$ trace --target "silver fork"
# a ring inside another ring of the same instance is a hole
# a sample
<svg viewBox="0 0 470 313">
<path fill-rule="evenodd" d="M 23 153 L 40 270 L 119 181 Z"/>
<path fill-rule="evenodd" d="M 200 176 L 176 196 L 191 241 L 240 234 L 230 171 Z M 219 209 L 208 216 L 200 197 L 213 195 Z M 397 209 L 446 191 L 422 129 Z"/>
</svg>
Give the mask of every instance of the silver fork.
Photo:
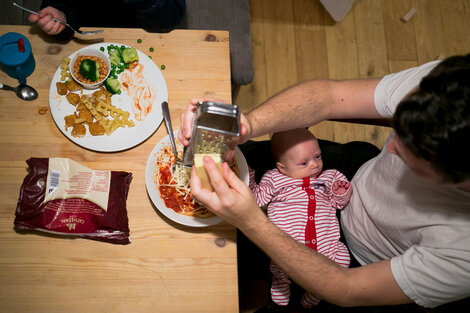
<svg viewBox="0 0 470 313">
<path fill-rule="evenodd" d="M 78 30 L 75 29 L 66 22 L 62 20 L 54 18 L 53 19 L 53 20 L 63 24 L 70 28 L 71 29 L 75 32 L 82 35 L 92 35 L 100 33 L 101 33 L 105 30 L 86 31 L 82 31 Z M 13 5 L 29 13 L 39 15 L 39 12 L 34 11 L 21 6 L 14 2 L 12 2 Z"/>
<path fill-rule="evenodd" d="M 163 118 L 166 125 L 170 140 L 173 150 L 175 159 L 175 163 L 173 164 L 173 168 L 177 167 L 182 165 L 178 158 L 178 154 L 176 145 L 174 137 L 174 133 L 172 127 L 169 109 L 168 103 L 165 100 L 161 105 Z"/>
</svg>

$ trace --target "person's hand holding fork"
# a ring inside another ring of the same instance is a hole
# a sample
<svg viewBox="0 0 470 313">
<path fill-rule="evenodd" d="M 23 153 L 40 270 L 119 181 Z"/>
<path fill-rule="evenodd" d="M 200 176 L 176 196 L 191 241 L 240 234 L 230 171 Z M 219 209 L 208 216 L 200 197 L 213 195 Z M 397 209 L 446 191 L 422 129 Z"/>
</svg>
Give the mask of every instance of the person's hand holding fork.
<svg viewBox="0 0 470 313">
<path fill-rule="evenodd" d="M 39 11 L 39 15 L 34 14 L 30 14 L 28 18 L 29 22 L 35 23 L 46 33 L 50 35 L 56 35 L 62 32 L 66 26 L 63 24 L 54 20 L 54 18 L 61 20 L 66 21 L 66 16 L 63 12 L 52 7 L 49 6 Z"/>
</svg>

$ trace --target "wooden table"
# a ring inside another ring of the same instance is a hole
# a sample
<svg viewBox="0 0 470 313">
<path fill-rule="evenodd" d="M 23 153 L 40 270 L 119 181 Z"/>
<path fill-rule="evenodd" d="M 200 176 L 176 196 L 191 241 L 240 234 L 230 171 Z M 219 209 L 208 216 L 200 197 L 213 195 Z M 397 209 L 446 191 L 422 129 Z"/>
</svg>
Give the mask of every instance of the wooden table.
<svg viewBox="0 0 470 313">
<path fill-rule="evenodd" d="M 65 45 L 54 42 L 35 27 L 0 25 L 0 35 L 10 31 L 22 33 L 30 40 L 36 62 L 35 72 L 26 80 L 40 93 L 38 99 L 31 102 L 22 101 L 12 92 L 0 90 L 0 312 L 45 312 L 49 313 L 80 312 L 238 312 L 236 233 L 234 228 L 225 223 L 202 229 L 183 226 L 168 220 L 153 206 L 147 194 L 144 177 L 146 162 L 152 149 L 168 133 L 162 123 L 157 131 L 143 143 L 127 151 L 112 153 L 100 153 L 87 150 L 73 143 L 64 136 L 55 124 L 50 113 L 48 97 L 51 79 L 62 58 L 82 47 L 95 42 L 112 42 L 130 45 L 148 53 L 159 67 L 164 64 L 166 68 L 162 72 L 167 83 L 171 115 L 175 130 L 179 128 L 179 118 L 191 97 L 212 97 L 230 100 L 229 34 L 224 31 L 175 30 L 167 34 L 148 33 L 139 29 L 105 29 L 104 33 L 84 40 L 73 40 Z M 70 239 L 47 235 L 18 233 L 13 227 L 14 214 L 21 184 L 27 173 L 26 160 L 31 157 L 63 157 L 70 158 L 92 169 L 129 171 L 133 173 L 127 204 L 132 243 L 128 245 L 116 245 L 85 239 Z M 0 70 L 0 82 L 17 87 L 18 82 Z M 143 43 L 136 43 L 139 37 Z"/>
</svg>

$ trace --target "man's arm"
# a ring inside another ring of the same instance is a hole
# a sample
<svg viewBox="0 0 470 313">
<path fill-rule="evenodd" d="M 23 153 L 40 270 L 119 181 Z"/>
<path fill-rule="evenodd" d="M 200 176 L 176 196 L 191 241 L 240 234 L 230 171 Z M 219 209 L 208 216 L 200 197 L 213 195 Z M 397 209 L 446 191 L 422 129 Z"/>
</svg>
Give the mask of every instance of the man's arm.
<svg viewBox="0 0 470 313">
<path fill-rule="evenodd" d="M 359 79 L 357 80 L 334 81 L 326 80 L 313 80 L 300 83 L 281 91 L 245 115 L 241 113 L 241 137 L 239 143 L 243 143 L 251 138 L 283 130 L 312 126 L 326 119 L 349 119 L 372 118 L 382 118 L 374 107 L 374 91 L 380 79 Z M 181 130 L 178 134 L 178 139 L 184 146 L 188 144 L 191 133 L 193 116 L 199 101 L 210 100 L 208 99 L 192 99 L 181 117 Z"/>
<path fill-rule="evenodd" d="M 299 83 L 280 92 L 257 107 L 246 115 L 248 132 L 247 139 L 260 136 L 269 133 L 295 128 L 312 126 L 324 120 L 331 119 L 376 118 L 381 118 L 374 106 L 374 91 L 380 79 L 361 79 L 359 80 L 333 81 L 323 80 L 315 80 Z"/>
<path fill-rule="evenodd" d="M 250 190 L 230 169 L 227 163 L 223 163 L 223 177 L 210 157 L 204 157 L 204 164 L 214 188 L 214 192 L 201 188 L 201 183 L 197 176 L 194 168 L 191 178 L 191 192 L 194 198 L 205 205 L 216 214 L 242 231 L 245 235 L 262 249 L 273 260 L 295 281 L 301 286 L 319 297 L 331 303 L 344 306 L 387 305 L 408 303 L 412 302 L 403 292 L 395 281 L 392 274 L 389 260 L 379 262 L 358 268 L 348 269 L 343 267 L 326 257 L 300 244 L 274 225 L 258 207 Z"/>
<path fill-rule="evenodd" d="M 357 268 L 345 268 L 319 253 L 300 244 L 274 225 L 264 214 L 257 214 L 255 218 L 251 218 L 249 225 L 242 225 L 240 229 L 245 235 L 257 245 L 286 272 L 286 274 L 306 290 L 331 303 L 342 306 L 362 306 L 403 304 L 412 302 L 402 291 L 393 277 L 390 266 L 390 259 Z"/>
</svg>

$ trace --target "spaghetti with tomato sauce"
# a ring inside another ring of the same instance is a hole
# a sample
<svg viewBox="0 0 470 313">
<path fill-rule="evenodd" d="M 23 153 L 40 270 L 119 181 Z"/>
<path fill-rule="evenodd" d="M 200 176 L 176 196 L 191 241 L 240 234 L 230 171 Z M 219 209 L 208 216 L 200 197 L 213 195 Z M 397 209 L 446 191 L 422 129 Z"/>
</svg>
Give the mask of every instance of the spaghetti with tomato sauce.
<svg viewBox="0 0 470 313">
<path fill-rule="evenodd" d="M 205 207 L 194 200 L 190 193 L 190 186 L 189 182 L 192 169 L 181 166 L 174 166 L 174 156 L 171 148 L 164 147 L 162 153 L 157 157 L 156 168 L 156 177 L 155 177 L 161 197 L 167 207 L 172 209 L 177 213 L 184 215 L 202 218 L 216 216 Z M 230 165 L 230 166 L 237 176 L 239 176 L 239 172 L 237 163 L 234 157 Z"/>
<path fill-rule="evenodd" d="M 185 215 L 200 217 L 208 217 L 215 215 L 209 211 L 204 207 L 198 203 L 194 201 L 189 191 L 183 193 L 174 186 L 173 175 L 171 168 L 172 168 L 172 164 L 168 164 L 160 169 L 159 176 L 159 190 L 162 198 L 164 202 L 167 207 L 173 209 L 177 213 Z M 183 172 L 186 169 L 182 169 Z"/>
</svg>

